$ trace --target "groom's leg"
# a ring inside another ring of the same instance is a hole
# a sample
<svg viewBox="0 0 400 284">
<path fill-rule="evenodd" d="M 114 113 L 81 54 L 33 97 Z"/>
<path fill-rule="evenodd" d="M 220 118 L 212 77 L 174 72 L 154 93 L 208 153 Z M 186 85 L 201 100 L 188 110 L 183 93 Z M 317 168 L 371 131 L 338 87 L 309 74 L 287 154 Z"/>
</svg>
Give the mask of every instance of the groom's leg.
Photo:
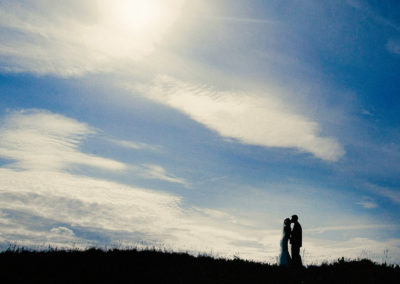
<svg viewBox="0 0 400 284">
<path fill-rule="evenodd" d="M 292 253 L 292 261 L 294 266 L 302 266 L 302 262 L 300 254 L 300 247 L 296 246 L 293 246 L 293 244 L 291 249 Z"/>
<path fill-rule="evenodd" d="M 297 257 L 297 261 L 296 265 L 299 267 L 302 267 L 302 261 L 300 253 L 300 247 L 298 247 L 297 251 L 298 255 Z"/>
<path fill-rule="evenodd" d="M 296 253 L 296 248 L 293 244 L 291 247 L 292 266 L 296 266 L 296 256 L 297 258 Z"/>
</svg>

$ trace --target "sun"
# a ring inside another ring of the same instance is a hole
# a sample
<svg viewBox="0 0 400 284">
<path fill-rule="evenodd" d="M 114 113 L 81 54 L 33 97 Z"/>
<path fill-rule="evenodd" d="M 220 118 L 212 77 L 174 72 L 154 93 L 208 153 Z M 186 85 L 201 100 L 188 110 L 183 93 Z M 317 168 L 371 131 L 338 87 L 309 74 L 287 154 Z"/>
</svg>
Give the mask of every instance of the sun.
<svg viewBox="0 0 400 284">
<path fill-rule="evenodd" d="M 96 18 L 91 25 L 82 30 L 82 34 L 79 39 L 93 54 L 100 63 L 106 60 L 124 58 L 138 60 L 151 53 L 159 42 L 164 38 L 167 32 L 171 32 L 171 28 L 180 14 L 184 1 L 182 0 L 94 0 L 96 4 L 95 11 Z"/>
<path fill-rule="evenodd" d="M 105 5 L 103 5 L 102 10 L 104 16 L 104 20 L 110 25 L 120 30 L 124 30 L 128 32 L 140 32 L 144 33 L 151 32 L 159 28 L 164 18 L 168 12 L 167 6 L 160 0 L 114 0 Z"/>
<path fill-rule="evenodd" d="M 116 11 L 117 21 L 128 29 L 133 29 L 150 30 L 155 27 L 156 27 L 162 16 L 163 15 L 162 6 L 159 0 L 118 0 L 116 4 Z"/>
</svg>

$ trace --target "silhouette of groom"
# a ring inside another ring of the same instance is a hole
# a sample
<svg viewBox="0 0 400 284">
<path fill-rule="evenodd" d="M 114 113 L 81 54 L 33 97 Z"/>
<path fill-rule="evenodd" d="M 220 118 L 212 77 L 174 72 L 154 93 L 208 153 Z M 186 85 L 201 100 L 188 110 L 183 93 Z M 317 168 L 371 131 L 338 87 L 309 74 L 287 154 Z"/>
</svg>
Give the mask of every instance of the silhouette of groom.
<svg viewBox="0 0 400 284">
<path fill-rule="evenodd" d="M 294 224 L 291 234 L 290 241 L 291 247 L 292 261 L 292 265 L 296 267 L 300 267 L 302 266 L 302 262 L 300 254 L 300 248 L 302 245 L 302 228 L 299 222 L 298 221 L 298 216 L 294 214 L 291 218 L 291 223 L 295 223 Z"/>
</svg>

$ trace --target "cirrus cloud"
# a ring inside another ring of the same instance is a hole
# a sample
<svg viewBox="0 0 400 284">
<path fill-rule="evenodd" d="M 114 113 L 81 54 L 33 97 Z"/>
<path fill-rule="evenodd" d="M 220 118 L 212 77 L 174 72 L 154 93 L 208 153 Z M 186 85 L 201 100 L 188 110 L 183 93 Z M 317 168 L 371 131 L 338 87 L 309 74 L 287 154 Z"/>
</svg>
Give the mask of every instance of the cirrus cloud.
<svg viewBox="0 0 400 284">
<path fill-rule="evenodd" d="M 338 161 L 345 153 L 343 147 L 335 138 L 322 136 L 320 125 L 306 116 L 293 111 L 288 104 L 280 100 L 276 95 L 266 94 L 259 96 L 235 92 L 217 91 L 205 86 L 183 82 L 168 76 L 158 76 L 151 85 L 138 87 L 143 95 L 157 102 L 167 105 L 184 113 L 194 120 L 215 131 L 223 137 L 236 139 L 240 143 L 270 147 L 294 148 L 302 152 L 312 153 L 316 157 L 328 161 Z"/>
<path fill-rule="evenodd" d="M 95 133 L 95 130 L 84 123 L 56 114 L 41 110 L 23 110 L 25 111 L 13 112 L 4 118 L 0 127 L 0 157 L 14 161 L 13 167 L 21 169 L 38 170 L 48 170 L 55 171 L 68 168 L 71 165 L 77 164 L 112 170 L 124 170 L 127 166 L 120 162 L 109 159 L 80 152 L 78 148 L 79 144 L 89 135 Z"/>
</svg>

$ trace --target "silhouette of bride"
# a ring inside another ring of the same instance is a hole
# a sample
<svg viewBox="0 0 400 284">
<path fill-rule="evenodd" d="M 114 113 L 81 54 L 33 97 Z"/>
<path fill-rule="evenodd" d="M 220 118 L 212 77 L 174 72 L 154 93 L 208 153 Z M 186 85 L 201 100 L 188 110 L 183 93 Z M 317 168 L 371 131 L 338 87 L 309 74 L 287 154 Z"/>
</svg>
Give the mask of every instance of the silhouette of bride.
<svg viewBox="0 0 400 284">
<path fill-rule="evenodd" d="M 289 267 L 291 264 L 291 258 L 289 254 L 288 247 L 288 242 L 290 238 L 291 232 L 291 228 L 290 226 L 291 222 L 289 218 L 284 219 L 283 229 L 283 233 L 280 245 L 281 247 L 281 251 L 279 259 L 279 265 L 282 266 Z"/>
</svg>

